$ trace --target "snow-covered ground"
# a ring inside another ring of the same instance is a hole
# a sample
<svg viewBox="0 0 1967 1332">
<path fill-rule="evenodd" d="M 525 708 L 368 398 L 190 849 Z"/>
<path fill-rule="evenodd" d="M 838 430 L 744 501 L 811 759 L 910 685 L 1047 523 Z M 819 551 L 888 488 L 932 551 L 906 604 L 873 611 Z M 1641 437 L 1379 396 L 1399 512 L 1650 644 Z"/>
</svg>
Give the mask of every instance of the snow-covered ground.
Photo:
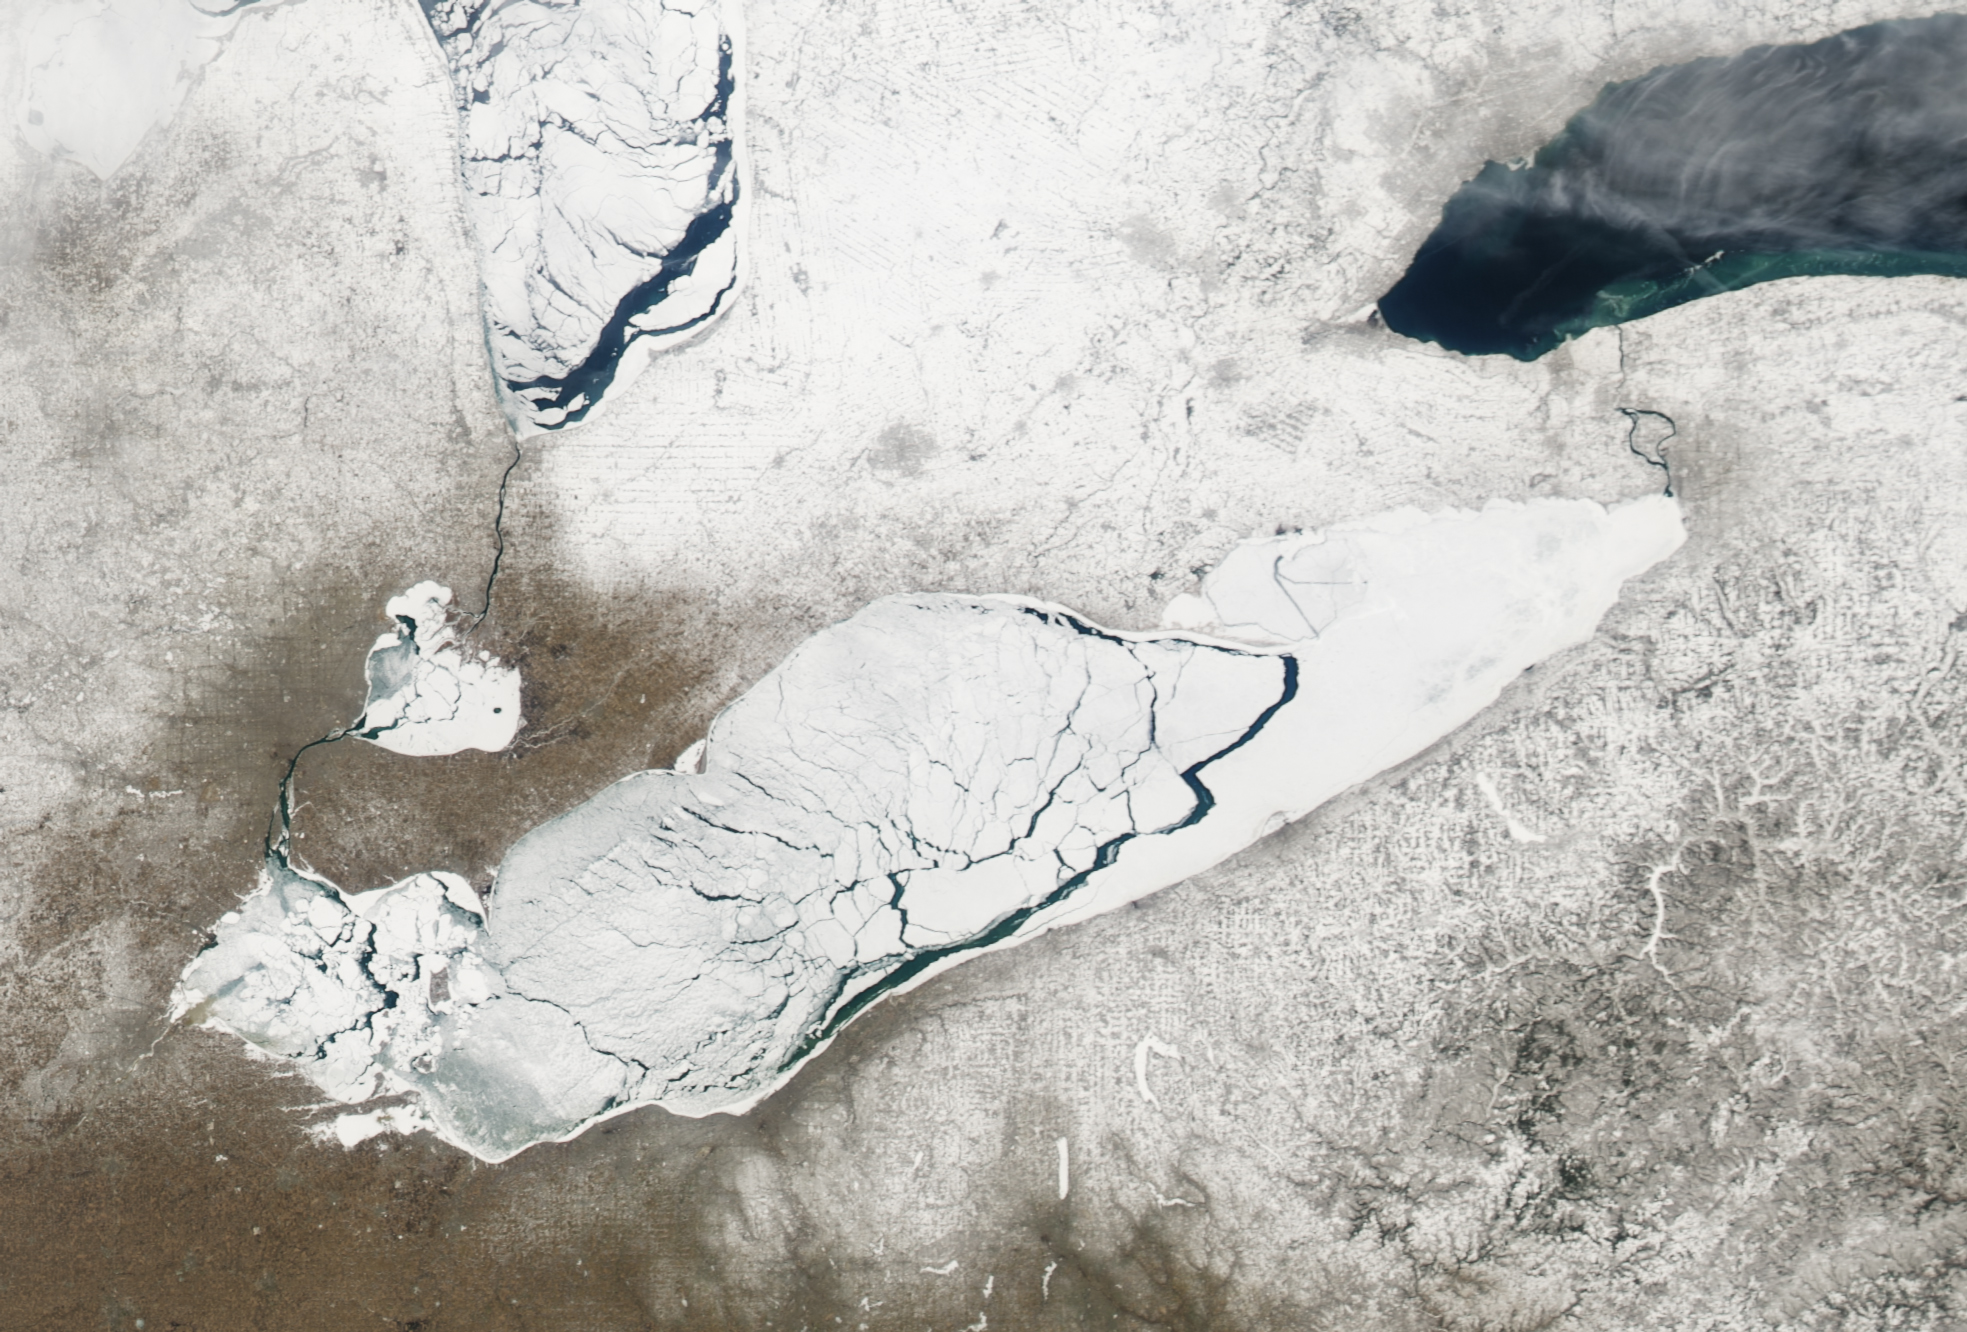
<svg viewBox="0 0 1967 1332">
<path fill-rule="evenodd" d="M 495 1323 L 538 1292 L 540 1327 L 763 1325 L 793 1307 L 889 1326 L 1100 1324 L 1170 1308 L 1193 1323 L 1744 1328 L 1958 1318 L 1964 1300 L 1934 1252 L 1961 1234 L 1958 1063 L 1961 668 L 1957 622 L 1967 597 L 1958 281 L 1831 279 L 1775 284 L 1585 336 L 1533 366 L 1458 357 L 1391 336 L 1366 316 L 1472 171 L 1535 149 L 1604 85 L 1664 62 L 1820 37 L 1891 12 L 1873 0 L 1359 5 L 784 0 L 746 15 L 746 272 L 731 312 L 576 425 L 526 442 L 509 497 L 500 605 L 535 697 L 622 741 L 608 756 L 571 725 L 542 746 L 412 760 L 353 743 L 309 752 L 399 767 L 351 800 L 352 840 L 398 838 L 421 773 L 537 773 L 538 819 L 697 739 L 712 711 L 825 626 L 895 593 L 1011 591 L 1129 631 L 1171 618 L 1190 637 L 1279 623 L 1264 609 L 1204 598 L 1196 570 L 1226 569 L 1244 539 L 1391 509 L 1657 490 L 1620 408 L 1661 412 L 1690 543 L 1623 594 L 1600 629 L 1427 754 L 1180 887 L 945 975 L 871 1016 L 743 1120 L 638 1114 L 495 1171 L 471 1171 L 440 1143 L 315 1147 L 303 1123 L 343 1141 L 420 1124 L 416 1111 L 336 1104 L 232 1038 L 165 1027 L 168 994 L 207 929 L 255 889 L 268 806 L 295 749 L 358 716 L 376 606 L 420 578 L 482 587 L 510 440 L 493 394 L 448 64 L 408 0 L 302 0 L 242 19 L 177 110 L 107 182 L 18 138 L 0 157 L 0 359 L 10 383 L 0 597 L 1 1173 L 37 1218 L 7 1235 L 10 1308 L 61 1326 L 83 1281 L 134 1300 L 103 1316 L 235 1324 L 247 1288 L 275 1325 L 440 1316 Z M 473 894 L 435 877 L 385 922 L 304 883 L 362 980 L 440 1028 L 485 935 Z M 1321 592 L 1279 628 L 1320 627 L 1357 582 L 1295 553 L 1279 572 Z M 0 6 L 6 103 L 18 107 L 34 5 Z M 556 1297 L 571 1254 L 621 1273 Z M 368 1224 L 415 1191 L 420 1229 Z M 251 1249 L 262 1207 L 298 1223 Z"/>
</svg>

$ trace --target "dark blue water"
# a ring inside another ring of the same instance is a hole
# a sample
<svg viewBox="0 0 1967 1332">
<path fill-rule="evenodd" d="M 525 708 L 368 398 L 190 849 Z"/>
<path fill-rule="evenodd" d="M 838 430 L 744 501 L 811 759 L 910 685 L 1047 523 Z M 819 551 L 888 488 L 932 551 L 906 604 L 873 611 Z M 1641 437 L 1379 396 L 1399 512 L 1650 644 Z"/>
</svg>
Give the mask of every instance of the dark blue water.
<svg viewBox="0 0 1967 1332">
<path fill-rule="evenodd" d="M 1830 274 L 1967 276 L 1967 15 L 1941 15 L 1867 25 L 1812 44 L 1764 47 L 1661 69 L 1605 90 L 1525 166 L 1491 164 L 1454 194 L 1405 275 L 1378 303 L 1382 319 L 1395 331 L 1461 352 L 1533 359 L 1586 330 L 1636 319 L 1708 295 L 1783 277 Z"/>
<path fill-rule="evenodd" d="M 656 272 L 621 296 L 587 356 L 561 375 L 503 381 L 533 425 L 552 430 L 581 421 L 599 402 L 616 378 L 625 352 L 640 337 L 678 334 L 707 323 L 721 312 L 735 285 L 735 277 L 714 295 L 707 308 L 664 324 L 651 320 L 679 280 L 694 276 L 703 254 L 726 235 L 733 224 L 740 185 L 736 177 L 730 115 L 737 75 L 733 43 L 728 35 L 721 39 L 717 80 L 710 100 L 693 118 L 696 137 L 679 136 L 679 141 L 710 144 L 714 155 L 702 202 L 677 244 L 660 254 Z M 483 24 L 503 8 L 506 0 L 417 0 L 440 44 L 455 62 L 488 49 L 492 58 L 505 49 L 500 37 L 487 48 Z M 490 89 L 465 87 L 473 104 L 491 101 Z M 582 0 L 550 0 L 554 8 L 577 8 Z M 546 78 L 547 71 L 533 70 L 532 78 Z"/>
<path fill-rule="evenodd" d="M 587 358 L 561 376 L 507 381 L 507 388 L 536 412 L 559 411 L 554 428 L 581 422 L 613 382 L 626 349 L 639 336 L 679 333 L 707 322 L 719 312 L 730 287 L 721 292 L 708 310 L 683 321 L 658 328 L 636 327 L 633 321 L 651 312 L 665 300 L 674 281 L 693 274 L 699 256 L 731 228 L 739 184 L 732 178 L 733 152 L 729 139 L 718 142 L 715 165 L 706 186 L 706 197 L 715 198 L 728 187 L 728 196 L 693 219 L 679 243 L 664 256 L 657 274 L 624 294 Z M 714 97 L 697 118 L 700 125 L 727 125 L 735 81 L 733 46 L 728 36 L 721 41 L 719 72 Z"/>
</svg>

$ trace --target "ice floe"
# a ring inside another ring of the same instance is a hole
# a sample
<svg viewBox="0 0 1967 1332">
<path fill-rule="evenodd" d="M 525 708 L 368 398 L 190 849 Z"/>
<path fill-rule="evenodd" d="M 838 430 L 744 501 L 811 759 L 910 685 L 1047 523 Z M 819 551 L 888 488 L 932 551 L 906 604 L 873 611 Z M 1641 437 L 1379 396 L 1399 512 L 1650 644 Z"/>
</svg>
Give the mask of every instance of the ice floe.
<svg viewBox="0 0 1967 1332">
<path fill-rule="evenodd" d="M 484 650 L 473 651 L 463 642 L 464 630 L 453 607 L 452 589 L 428 580 L 389 600 L 385 611 L 398 627 L 377 639 L 366 660 L 369 693 L 362 715 L 346 733 L 397 753 L 412 756 L 440 756 L 475 748 L 496 753 L 511 742 L 521 723 L 521 676 L 518 667 L 503 663 Z"/>
<path fill-rule="evenodd" d="M 1415 510 L 1240 545 L 1170 614 L 1182 629 L 1107 631 L 1063 608 L 1015 596 L 890 596 L 811 638 L 716 719 L 691 769 L 636 773 L 525 836 L 505 858 L 484 911 L 463 881 L 427 873 L 375 892 L 347 897 L 278 863 L 182 977 L 175 1008 L 291 1059 L 337 1099 L 412 1092 L 439 1136 L 491 1161 L 642 1103 L 686 1114 L 744 1111 L 774 1090 L 863 1007 L 975 954 L 1117 907 L 1196 872 L 1430 744 L 1483 709 L 1526 667 L 1588 638 L 1625 581 L 1671 553 L 1684 538 L 1677 504 L 1662 495 L 1613 507 L 1552 499 L 1428 515 Z"/>
<path fill-rule="evenodd" d="M 521 434 L 577 422 L 635 363 L 622 359 L 632 344 L 641 352 L 691 334 L 723 309 L 738 275 L 735 6 L 638 0 L 426 0 L 426 10 L 450 67 L 460 111 L 463 180 L 479 251 L 492 360 Z"/>
</svg>

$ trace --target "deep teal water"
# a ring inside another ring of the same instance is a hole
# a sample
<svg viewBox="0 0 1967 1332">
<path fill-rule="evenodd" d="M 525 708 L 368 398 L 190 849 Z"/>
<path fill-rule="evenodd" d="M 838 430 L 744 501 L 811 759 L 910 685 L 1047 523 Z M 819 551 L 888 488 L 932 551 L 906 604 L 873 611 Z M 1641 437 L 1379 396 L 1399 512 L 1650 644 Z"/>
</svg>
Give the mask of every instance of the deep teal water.
<svg viewBox="0 0 1967 1332">
<path fill-rule="evenodd" d="M 1533 359 L 1589 329 L 1638 319 L 1701 297 L 1782 278 L 1834 274 L 1967 276 L 1967 16 L 1943 15 L 1875 24 L 1807 45 L 1768 47 L 1661 69 L 1606 89 L 1526 165 L 1489 164 L 1446 202 L 1440 223 L 1378 308 L 1389 328 L 1463 352 Z"/>
</svg>

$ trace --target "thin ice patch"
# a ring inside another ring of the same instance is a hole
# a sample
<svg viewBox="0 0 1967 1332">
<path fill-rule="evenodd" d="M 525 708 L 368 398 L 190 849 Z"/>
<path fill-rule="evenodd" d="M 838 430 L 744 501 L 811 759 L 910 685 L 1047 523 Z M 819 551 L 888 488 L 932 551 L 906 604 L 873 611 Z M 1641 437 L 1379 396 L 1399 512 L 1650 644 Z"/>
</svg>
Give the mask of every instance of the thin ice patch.
<svg viewBox="0 0 1967 1332">
<path fill-rule="evenodd" d="M 385 611 L 396 627 L 376 640 L 364 665 L 370 691 L 363 712 L 347 733 L 397 753 L 412 756 L 438 756 L 474 749 L 496 752 L 510 744 L 522 722 L 520 671 L 484 651 L 470 649 L 449 588 L 428 580 L 389 600 Z"/>
</svg>

